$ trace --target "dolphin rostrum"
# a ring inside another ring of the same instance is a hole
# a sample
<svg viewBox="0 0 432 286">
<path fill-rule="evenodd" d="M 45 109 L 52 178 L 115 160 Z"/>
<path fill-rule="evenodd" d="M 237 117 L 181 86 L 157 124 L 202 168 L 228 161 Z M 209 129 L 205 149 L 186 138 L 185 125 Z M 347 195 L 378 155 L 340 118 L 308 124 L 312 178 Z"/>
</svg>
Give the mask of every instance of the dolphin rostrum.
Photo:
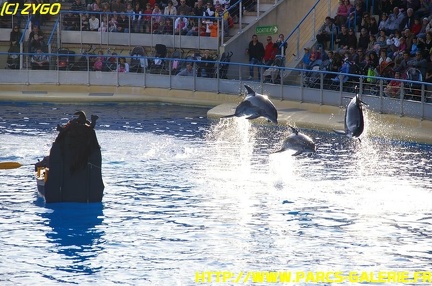
<svg viewBox="0 0 432 286">
<path fill-rule="evenodd" d="M 301 154 L 304 153 L 308 153 L 310 154 L 316 152 L 316 146 L 313 140 L 308 136 L 302 133 L 296 128 L 289 126 L 292 130 L 294 132 L 290 134 L 284 141 L 280 150 L 275 152 L 275 153 L 282 152 L 288 150 L 293 150 L 296 152 L 291 156 L 296 156 Z"/>
<path fill-rule="evenodd" d="M 344 130 L 332 130 L 338 134 L 345 135 L 349 137 L 361 139 L 358 137 L 363 133 L 364 129 L 364 124 L 363 107 L 362 107 L 364 103 L 360 100 L 359 94 L 355 94 L 357 95 L 351 99 L 347 106 L 345 114 L 345 120 L 344 124 L 345 128 Z"/>
<path fill-rule="evenodd" d="M 237 106 L 234 114 L 222 117 L 222 118 L 237 117 L 246 117 L 246 119 L 255 119 L 261 116 L 276 124 L 278 123 L 277 120 L 278 114 L 276 109 L 273 103 L 269 99 L 266 95 L 259 94 L 254 91 L 250 86 L 244 85 L 248 93 L 244 100 Z"/>
</svg>

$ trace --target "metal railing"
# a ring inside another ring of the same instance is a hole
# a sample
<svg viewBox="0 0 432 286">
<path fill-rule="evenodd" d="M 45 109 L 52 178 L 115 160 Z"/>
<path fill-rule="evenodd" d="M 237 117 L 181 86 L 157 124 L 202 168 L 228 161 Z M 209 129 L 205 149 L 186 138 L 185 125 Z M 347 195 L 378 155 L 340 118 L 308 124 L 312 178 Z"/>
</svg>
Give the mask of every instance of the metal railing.
<svg viewBox="0 0 432 286">
<path fill-rule="evenodd" d="M 367 102 L 374 111 L 432 120 L 432 84 L 420 81 L 401 79 L 402 87 L 397 97 L 390 97 L 385 92 L 385 85 L 393 79 L 362 74 L 352 74 L 332 72 L 323 70 L 314 70 L 258 65 L 254 65 L 215 60 L 204 60 L 197 55 L 186 58 L 163 58 L 152 56 L 123 55 L 67 54 L 46 54 L 50 59 L 51 64 L 48 70 L 32 70 L 30 65 L 28 69 L 15 70 L 11 69 L 0 70 L 0 84 L 37 84 L 115 86 L 150 87 L 238 94 L 243 88 L 243 84 L 247 83 L 256 86 L 263 92 L 268 92 L 272 97 L 282 100 L 290 100 L 328 105 L 343 106 L 344 97 L 351 96 L 357 92 L 368 98 Z M 94 70 L 94 60 L 102 55 L 105 59 L 103 68 L 98 71 Z M 192 71 L 191 76 L 179 76 L 178 72 L 186 68 L 186 62 L 192 63 Z M 120 58 L 124 58 L 129 67 L 129 72 L 121 72 L 118 68 Z M 251 67 L 256 75 L 254 80 L 247 80 Z M 10 54 L 0 52 L 0 57 L 8 57 Z M 29 57 L 33 54 L 23 53 L 21 57 Z M 66 65 L 59 65 L 59 61 L 67 61 Z M 107 66 L 109 58 L 111 66 Z"/>
</svg>

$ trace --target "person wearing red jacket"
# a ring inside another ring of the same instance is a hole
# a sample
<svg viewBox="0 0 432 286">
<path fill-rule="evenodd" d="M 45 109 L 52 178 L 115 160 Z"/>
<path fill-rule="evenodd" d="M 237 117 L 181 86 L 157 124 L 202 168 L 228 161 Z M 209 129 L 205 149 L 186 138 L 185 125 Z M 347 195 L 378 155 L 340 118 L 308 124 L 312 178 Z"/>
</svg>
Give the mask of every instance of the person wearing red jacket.
<svg viewBox="0 0 432 286">
<path fill-rule="evenodd" d="M 267 36 L 267 43 L 265 47 L 265 50 L 263 60 L 265 65 L 270 66 L 274 62 L 276 54 L 277 54 L 278 48 L 272 41 L 272 37 L 271 36 Z"/>
</svg>

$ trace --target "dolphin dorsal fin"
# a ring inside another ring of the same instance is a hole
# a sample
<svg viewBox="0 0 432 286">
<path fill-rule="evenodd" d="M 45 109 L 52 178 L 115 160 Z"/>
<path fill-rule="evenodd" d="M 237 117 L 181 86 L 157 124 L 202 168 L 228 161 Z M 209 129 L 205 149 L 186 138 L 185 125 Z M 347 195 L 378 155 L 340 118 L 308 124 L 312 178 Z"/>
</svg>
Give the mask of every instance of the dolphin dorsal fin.
<svg viewBox="0 0 432 286">
<path fill-rule="evenodd" d="M 288 125 L 297 136 L 299 131 L 297 128 L 296 128 L 289 125 Z"/>
<path fill-rule="evenodd" d="M 250 86 L 246 85 L 244 85 L 246 89 L 248 94 L 254 96 L 255 96 L 255 92 Z"/>
</svg>

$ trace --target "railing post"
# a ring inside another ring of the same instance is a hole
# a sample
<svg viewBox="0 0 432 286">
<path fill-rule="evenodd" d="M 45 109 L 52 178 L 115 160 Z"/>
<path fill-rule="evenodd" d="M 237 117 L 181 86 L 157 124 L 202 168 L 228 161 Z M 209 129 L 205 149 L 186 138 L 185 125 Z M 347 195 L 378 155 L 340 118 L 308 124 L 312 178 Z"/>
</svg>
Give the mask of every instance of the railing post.
<svg viewBox="0 0 432 286">
<path fill-rule="evenodd" d="M 240 34 L 243 30 L 242 20 L 243 10 L 243 5 L 241 0 L 239 3 L 239 25 L 240 27 L 239 32 Z"/>
<path fill-rule="evenodd" d="M 257 0 L 256 11 L 257 9 L 257 18 L 255 19 L 259 19 L 260 15 L 260 0 Z"/>
<path fill-rule="evenodd" d="M 401 83 L 400 92 L 400 117 L 403 117 L 404 115 L 404 105 L 403 107 L 404 103 L 404 82 Z"/>
<path fill-rule="evenodd" d="M 221 32 L 221 45 L 225 44 L 224 43 L 224 35 L 225 37 L 224 33 L 225 34 L 224 30 L 224 26 L 223 15 L 220 19 L 220 25 L 218 20 L 218 28 L 220 28 Z"/>
<path fill-rule="evenodd" d="M 297 32 L 297 36 L 296 51 L 296 60 L 299 60 L 300 56 L 299 58 L 300 48 L 300 27 L 298 27 Z"/>
<path fill-rule="evenodd" d="M 322 72 L 320 72 L 320 104 L 322 105 L 324 104 L 323 99 L 324 82 L 324 73 Z"/>
<path fill-rule="evenodd" d="M 311 41 L 314 41 L 316 37 L 316 6 L 313 10 L 312 15 L 312 28 L 313 26 L 312 32 L 312 36 Z"/>
<path fill-rule="evenodd" d="M 380 98 L 380 107 L 379 112 L 382 113 L 383 113 L 383 102 L 384 98 L 382 97 L 384 97 L 383 90 L 383 81 L 381 78 L 379 81 L 379 94 L 378 94 Z"/>
<path fill-rule="evenodd" d="M 421 116 L 421 120 L 424 120 L 424 107 L 426 99 L 425 94 L 425 86 L 423 83 L 421 86 L 421 107 L 422 111 Z"/>
</svg>

